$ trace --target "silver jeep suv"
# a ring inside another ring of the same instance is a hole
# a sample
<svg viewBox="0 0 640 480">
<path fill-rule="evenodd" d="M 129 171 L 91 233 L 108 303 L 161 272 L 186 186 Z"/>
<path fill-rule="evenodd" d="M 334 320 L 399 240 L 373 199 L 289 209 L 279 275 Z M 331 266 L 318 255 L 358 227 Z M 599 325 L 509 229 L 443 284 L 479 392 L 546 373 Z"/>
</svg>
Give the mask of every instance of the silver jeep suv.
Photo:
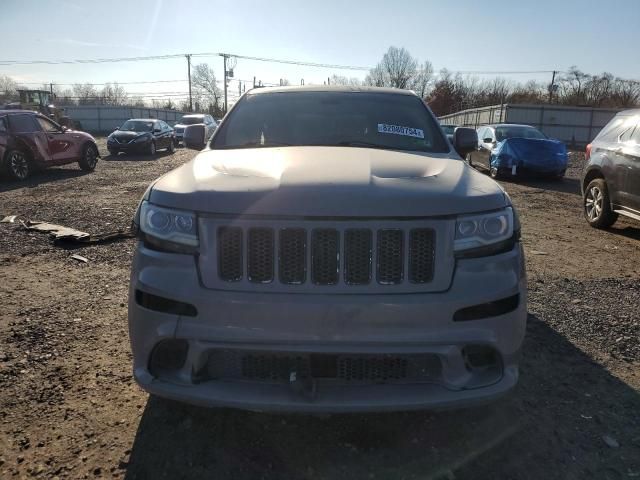
<svg viewBox="0 0 640 480">
<path fill-rule="evenodd" d="M 134 221 L 140 235 L 131 275 L 129 320 L 135 379 L 149 393 L 191 403 L 259 410 L 322 412 L 396 410 L 457 407 L 492 400 L 512 388 L 518 380 L 518 360 L 526 326 L 526 279 L 518 218 L 506 193 L 491 179 L 475 171 L 459 158 L 477 146 L 475 130 L 456 128 L 450 144 L 427 105 L 414 93 L 395 89 L 308 87 L 254 90 L 245 94 L 228 114 L 205 149 L 191 161 L 156 180 L 144 194 Z"/>
</svg>

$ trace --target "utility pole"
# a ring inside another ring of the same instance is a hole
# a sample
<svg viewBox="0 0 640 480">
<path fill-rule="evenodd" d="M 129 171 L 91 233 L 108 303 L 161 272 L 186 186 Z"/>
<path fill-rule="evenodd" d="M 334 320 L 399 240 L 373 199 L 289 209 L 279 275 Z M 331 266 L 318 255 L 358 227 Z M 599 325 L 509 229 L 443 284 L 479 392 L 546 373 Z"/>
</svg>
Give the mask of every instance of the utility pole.
<svg viewBox="0 0 640 480">
<path fill-rule="evenodd" d="M 50 83 L 50 93 L 53 97 L 53 83 Z"/>
<path fill-rule="evenodd" d="M 553 93 L 555 85 L 555 78 L 557 71 L 554 70 L 552 73 L 552 78 L 551 83 L 549 87 L 549 103 L 552 103 Z"/>
<path fill-rule="evenodd" d="M 189 111 L 191 112 L 193 111 L 192 94 L 192 90 L 191 75 L 190 71 L 191 59 L 191 54 L 186 54 L 187 61 L 188 65 L 188 73 L 189 93 Z"/>
<path fill-rule="evenodd" d="M 224 112 L 226 115 L 227 111 L 227 55 L 225 54 L 220 54 L 223 56 L 224 72 Z"/>
</svg>

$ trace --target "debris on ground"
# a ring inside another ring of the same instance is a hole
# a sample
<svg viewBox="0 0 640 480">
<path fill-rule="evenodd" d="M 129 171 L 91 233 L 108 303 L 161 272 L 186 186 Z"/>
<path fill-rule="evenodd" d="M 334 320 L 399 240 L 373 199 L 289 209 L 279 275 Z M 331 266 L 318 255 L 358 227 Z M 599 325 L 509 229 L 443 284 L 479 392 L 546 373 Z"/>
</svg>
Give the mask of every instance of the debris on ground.
<svg viewBox="0 0 640 480">
<path fill-rule="evenodd" d="M 37 231 L 49 233 L 50 237 L 55 243 L 86 244 L 93 244 L 104 243 L 120 239 L 131 238 L 135 236 L 130 229 L 121 229 L 105 233 L 97 234 L 92 234 L 64 226 L 44 222 L 27 220 L 27 222 L 21 222 L 25 229 L 32 231 Z"/>
<path fill-rule="evenodd" d="M 80 262 L 87 263 L 90 261 L 87 258 L 77 254 L 73 254 L 70 258 Z"/>
<path fill-rule="evenodd" d="M 611 448 L 617 448 L 620 446 L 618 441 L 614 438 L 608 435 L 603 435 L 602 438 L 605 444 Z"/>
<path fill-rule="evenodd" d="M 17 215 L 11 215 L 9 216 L 5 216 L 1 221 L 0 219 L 0 223 L 14 223 L 17 217 Z"/>
</svg>

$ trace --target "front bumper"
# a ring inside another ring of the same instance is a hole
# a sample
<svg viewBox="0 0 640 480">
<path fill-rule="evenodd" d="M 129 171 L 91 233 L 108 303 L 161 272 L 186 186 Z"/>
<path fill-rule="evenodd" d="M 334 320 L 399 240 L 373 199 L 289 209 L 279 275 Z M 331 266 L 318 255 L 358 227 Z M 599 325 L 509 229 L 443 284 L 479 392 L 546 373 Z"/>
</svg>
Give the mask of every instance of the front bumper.
<svg viewBox="0 0 640 480">
<path fill-rule="evenodd" d="M 139 243 L 132 269 L 129 306 L 129 327 L 134 360 L 134 377 L 145 391 L 164 397 L 199 405 L 233 407 L 260 411 L 337 412 L 456 408 L 489 401 L 509 391 L 517 383 L 519 357 L 526 326 L 526 280 L 521 245 L 507 253 L 485 258 L 459 260 L 449 289 L 442 293 L 366 295 L 343 294 L 339 295 L 256 293 L 210 290 L 201 286 L 194 257 L 153 251 Z M 213 351 L 252 352 L 267 355 L 276 352 L 298 355 L 431 355 L 439 359 L 442 369 L 439 377 L 420 383 L 362 382 L 358 383 L 314 382 L 312 397 L 302 394 L 291 382 L 231 381 L 220 379 L 203 379 L 198 373 Z M 153 375 L 150 370 L 150 358 L 158 342 L 168 339 L 183 339 L 189 346 L 184 364 L 173 372 Z M 483 319 L 453 322 L 454 313 L 463 308 L 514 296 L 519 295 L 520 301 L 515 309 L 507 313 Z M 177 315 L 148 309 L 136 302 L 137 290 L 196 306 L 197 316 Z M 500 370 L 489 375 L 470 370 L 462 354 L 466 347 L 479 345 L 496 351 Z"/>
<path fill-rule="evenodd" d="M 150 147 L 151 140 L 145 140 L 147 141 L 139 142 L 122 143 L 116 142 L 107 142 L 107 147 L 110 151 L 127 152 L 140 152 L 144 151 Z"/>
</svg>

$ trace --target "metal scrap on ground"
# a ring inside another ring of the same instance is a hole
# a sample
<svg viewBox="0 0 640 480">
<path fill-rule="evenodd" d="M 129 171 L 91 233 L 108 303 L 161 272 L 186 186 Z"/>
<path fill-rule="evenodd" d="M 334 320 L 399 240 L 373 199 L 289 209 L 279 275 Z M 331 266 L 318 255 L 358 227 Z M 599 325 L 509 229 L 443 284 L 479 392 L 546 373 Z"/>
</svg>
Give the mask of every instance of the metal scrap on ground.
<svg viewBox="0 0 640 480">
<path fill-rule="evenodd" d="M 32 231 L 38 231 L 48 233 L 55 243 L 60 242 L 87 244 L 97 244 L 124 238 L 130 238 L 135 235 L 129 229 L 125 230 L 119 230 L 95 235 L 64 226 L 49 223 L 45 222 L 33 221 L 28 220 L 27 222 L 21 222 L 25 229 Z"/>
<path fill-rule="evenodd" d="M 0 219 L 0 223 L 14 223 L 17 217 L 17 215 L 11 215 L 9 216 L 5 216 L 1 221 Z"/>
</svg>

